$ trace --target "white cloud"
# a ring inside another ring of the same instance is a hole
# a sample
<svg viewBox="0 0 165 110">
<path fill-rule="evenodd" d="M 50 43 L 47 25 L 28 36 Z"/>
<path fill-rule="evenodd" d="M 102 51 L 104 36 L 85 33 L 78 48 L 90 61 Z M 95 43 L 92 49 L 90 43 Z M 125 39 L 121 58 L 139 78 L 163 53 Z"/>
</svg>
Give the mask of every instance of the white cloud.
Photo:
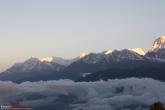
<svg viewBox="0 0 165 110">
<path fill-rule="evenodd" d="M 47 81 L 33 82 L 25 82 L 21 84 L 17 84 L 10 82 L 0 82 L 0 103 L 3 104 L 19 103 L 22 105 L 29 105 L 33 106 L 37 110 L 47 110 L 51 109 L 66 110 L 78 110 L 78 108 L 82 107 L 86 110 L 133 110 L 131 109 L 138 110 L 142 110 L 147 108 L 151 104 L 156 101 L 161 101 L 165 103 L 165 82 L 162 82 L 151 79 L 144 79 L 131 78 L 127 79 L 117 80 L 119 79 L 105 81 L 91 82 L 74 82 L 70 80 Z"/>
</svg>

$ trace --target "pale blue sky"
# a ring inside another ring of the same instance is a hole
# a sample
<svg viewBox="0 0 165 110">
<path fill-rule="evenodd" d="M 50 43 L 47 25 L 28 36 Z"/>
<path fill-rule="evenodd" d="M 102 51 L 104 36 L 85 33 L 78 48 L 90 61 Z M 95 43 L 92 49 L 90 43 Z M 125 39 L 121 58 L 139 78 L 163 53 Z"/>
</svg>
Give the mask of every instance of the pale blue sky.
<svg viewBox="0 0 165 110">
<path fill-rule="evenodd" d="M 25 60 L 32 56 L 38 57 L 51 56 L 60 56 L 66 58 L 70 58 L 78 56 L 80 52 L 85 51 L 99 52 L 110 48 L 113 49 L 131 48 L 138 47 L 144 48 L 146 50 L 150 47 L 154 39 L 162 35 L 165 35 L 165 0 L 0 0 L 0 67 L 0 71 L 11 65 L 16 62 Z"/>
</svg>

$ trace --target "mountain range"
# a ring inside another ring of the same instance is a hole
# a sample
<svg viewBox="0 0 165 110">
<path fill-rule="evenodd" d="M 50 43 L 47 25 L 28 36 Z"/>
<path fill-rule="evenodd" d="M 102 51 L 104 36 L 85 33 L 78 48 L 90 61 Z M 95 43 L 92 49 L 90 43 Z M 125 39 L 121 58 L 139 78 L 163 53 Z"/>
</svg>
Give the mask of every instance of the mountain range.
<svg viewBox="0 0 165 110">
<path fill-rule="evenodd" d="M 0 80 L 7 81 L 19 82 L 28 81 L 51 80 L 58 79 L 71 79 L 77 81 L 92 81 L 99 80 L 101 79 L 106 80 L 110 78 L 114 78 L 137 77 L 149 77 L 158 79 L 163 80 L 165 80 L 163 73 L 165 73 L 165 36 L 162 36 L 155 40 L 151 48 L 151 50 L 150 48 L 146 54 L 143 50 L 144 49 L 138 48 L 131 49 L 115 50 L 111 50 L 111 49 L 98 53 L 87 52 L 83 53 L 78 57 L 71 59 L 65 59 L 58 57 L 47 57 L 39 59 L 37 58 L 31 58 L 24 62 L 15 64 L 10 68 L 0 74 Z M 156 78 L 157 75 L 161 76 L 161 78 Z"/>
</svg>

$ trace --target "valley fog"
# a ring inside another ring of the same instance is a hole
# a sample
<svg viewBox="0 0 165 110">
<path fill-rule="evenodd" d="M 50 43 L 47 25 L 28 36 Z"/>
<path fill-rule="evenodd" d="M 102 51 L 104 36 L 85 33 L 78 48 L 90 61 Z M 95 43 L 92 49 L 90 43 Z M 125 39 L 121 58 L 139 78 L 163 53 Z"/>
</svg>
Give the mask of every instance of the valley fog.
<svg viewBox="0 0 165 110">
<path fill-rule="evenodd" d="M 24 82 L 20 84 L 5 81 L 0 83 L 0 103 L 6 105 L 15 104 L 32 106 L 34 110 L 50 110 L 54 109 L 59 110 L 78 110 L 79 108 L 83 108 L 86 110 L 147 110 L 149 106 L 153 103 L 157 101 L 165 102 L 165 82 L 162 82 L 155 80 L 147 78 L 137 79 L 139 78 L 130 78 L 126 79 L 117 79 L 105 81 L 89 82 L 75 82 L 71 80 L 54 80 L 50 81 L 28 82 Z"/>
</svg>

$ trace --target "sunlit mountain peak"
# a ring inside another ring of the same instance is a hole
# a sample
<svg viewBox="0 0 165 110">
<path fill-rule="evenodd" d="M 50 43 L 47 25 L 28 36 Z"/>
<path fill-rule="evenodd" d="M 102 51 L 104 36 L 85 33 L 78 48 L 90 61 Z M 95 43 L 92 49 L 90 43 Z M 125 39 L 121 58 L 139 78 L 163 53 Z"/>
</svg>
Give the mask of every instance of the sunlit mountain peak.
<svg viewBox="0 0 165 110">
<path fill-rule="evenodd" d="M 110 49 L 106 51 L 105 54 L 107 55 L 112 53 L 113 52 L 112 49 Z"/>
<path fill-rule="evenodd" d="M 90 54 L 90 52 L 82 52 L 79 57 L 82 58 Z"/>
<path fill-rule="evenodd" d="M 165 36 L 162 36 L 160 37 L 154 41 L 154 42 L 151 49 L 149 50 L 152 51 L 156 51 L 160 49 L 165 48 Z"/>
<path fill-rule="evenodd" d="M 139 54 L 140 55 L 144 56 L 145 54 L 144 50 L 141 48 L 131 48 L 133 49 L 128 49 L 134 52 Z"/>
<path fill-rule="evenodd" d="M 40 59 L 41 62 L 53 62 L 55 58 L 51 56 L 49 57 L 45 57 Z"/>
<path fill-rule="evenodd" d="M 159 38 L 161 42 L 165 42 L 165 36 L 162 36 Z"/>
</svg>

